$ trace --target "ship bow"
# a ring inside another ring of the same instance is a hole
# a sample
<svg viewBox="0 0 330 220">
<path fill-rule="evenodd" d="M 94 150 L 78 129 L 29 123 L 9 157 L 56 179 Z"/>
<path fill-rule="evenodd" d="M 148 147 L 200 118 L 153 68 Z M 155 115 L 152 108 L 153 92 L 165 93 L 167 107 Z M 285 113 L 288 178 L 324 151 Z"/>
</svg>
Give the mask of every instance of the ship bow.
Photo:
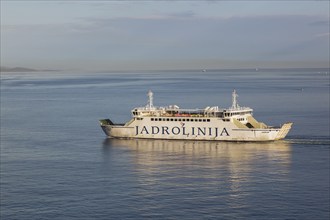
<svg viewBox="0 0 330 220">
<path fill-rule="evenodd" d="M 293 124 L 292 122 L 288 122 L 290 123 L 286 123 L 283 125 L 282 126 L 280 130 L 275 139 L 276 140 L 284 139 L 290 130 Z"/>
</svg>

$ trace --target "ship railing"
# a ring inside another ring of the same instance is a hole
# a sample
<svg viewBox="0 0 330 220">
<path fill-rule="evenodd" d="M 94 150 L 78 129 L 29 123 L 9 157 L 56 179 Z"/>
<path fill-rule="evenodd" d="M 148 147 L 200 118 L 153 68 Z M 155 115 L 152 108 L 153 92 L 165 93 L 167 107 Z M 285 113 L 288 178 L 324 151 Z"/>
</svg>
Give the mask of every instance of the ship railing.
<svg viewBox="0 0 330 220">
<path fill-rule="evenodd" d="M 223 109 L 227 112 L 232 111 L 230 112 L 239 111 L 252 111 L 254 110 L 248 107 L 237 107 L 233 108 L 231 107 L 227 109 Z"/>
</svg>

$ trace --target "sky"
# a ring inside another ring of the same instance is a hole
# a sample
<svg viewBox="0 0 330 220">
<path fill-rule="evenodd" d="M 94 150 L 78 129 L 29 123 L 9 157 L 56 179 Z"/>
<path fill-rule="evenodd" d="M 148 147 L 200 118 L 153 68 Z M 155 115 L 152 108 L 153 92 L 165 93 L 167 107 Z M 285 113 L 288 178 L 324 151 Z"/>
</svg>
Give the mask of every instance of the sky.
<svg viewBox="0 0 330 220">
<path fill-rule="evenodd" d="M 105 0 L 101 1 L 75 0 L 68 1 L 46 0 L 31 1 L 27 0 L 1 0 L 1 66 L 12 67 L 25 67 L 39 69 L 82 70 L 96 71 L 107 70 L 135 70 L 192 69 L 285 68 L 329 68 L 329 1 L 316 0 L 242 1 L 235 0 L 177 1 L 145 1 L 141 0 L 129 1 Z"/>
</svg>

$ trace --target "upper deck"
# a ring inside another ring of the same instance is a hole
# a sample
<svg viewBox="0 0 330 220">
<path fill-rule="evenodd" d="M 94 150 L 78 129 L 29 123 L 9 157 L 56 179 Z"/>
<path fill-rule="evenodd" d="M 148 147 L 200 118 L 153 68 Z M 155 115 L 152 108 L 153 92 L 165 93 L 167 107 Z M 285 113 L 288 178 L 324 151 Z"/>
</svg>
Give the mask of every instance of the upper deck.
<svg viewBox="0 0 330 220">
<path fill-rule="evenodd" d="M 246 107 L 240 107 L 237 102 L 237 95 L 235 89 L 232 95 L 233 97 L 233 102 L 231 108 L 221 108 L 217 106 L 209 107 L 209 106 L 203 109 L 198 108 L 194 109 L 184 109 L 178 108 L 180 107 L 176 105 L 172 105 L 165 107 L 155 107 L 153 104 L 153 94 L 150 90 L 148 93 L 148 104 L 144 107 L 138 107 L 133 109 L 132 112 L 133 117 L 142 117 L 155 116 L 160 117 L 158 116 L 165 117 L 204 117 L 211 118 L 209 117 L 225 118 L 229 118 L 234 117 L 234 118 L 247 116 L 252 115 L 253 109 Z"/>
</svg>

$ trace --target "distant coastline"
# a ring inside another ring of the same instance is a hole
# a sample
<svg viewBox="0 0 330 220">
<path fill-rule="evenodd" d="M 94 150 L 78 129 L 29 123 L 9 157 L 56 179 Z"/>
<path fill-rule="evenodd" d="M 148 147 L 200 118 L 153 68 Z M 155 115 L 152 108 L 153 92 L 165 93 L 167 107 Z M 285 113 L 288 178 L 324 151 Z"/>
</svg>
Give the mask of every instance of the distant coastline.
<svg viewBox="0 0 330 220">
<path fill-rule="evenodd" d="M 243 71 L 251 73 L 252 72 L 259 72 L 261 73 L 266 71 L 268 72 L 289 71 L 287 72 L 298 71 L 303 71 L 322 72 L 329 73 L 330 68 L 328 67 L 323 67 L 313 68 L 315 67 L 307 68 L 302 68 L 300 67 L 296 68 L 292 67 L 294 68 L 223 68 L 201 69 L 164 69 L 156 70 L 158 69 L 150 70 L 98 70 L 92 71 L 90 72 L 103 73 L 133 73 L 131 72 L 140 73 L 147 73 L 162 72 L 166 73 L 175 72 L 185 72 L 189 73 L 194 72 L 200 72 L 201 74 L 206 73 L 230 72 L 241 72 Z"/>
<path fill-rule="evenodd" d="M 149 69 L 143 70 L 69 70 L 67 71 L 80 72 L 103 73 L 107 72 L 110 73 L 130 73 L 134 72 L 139 73 L 152 73 L 156 71 L 161 72 L 198 72 L 204 73 L 206 72 L 210 73 L 215 72 L 239 72 L 243 71 L 250 72 L 259 72 L 268 71 L 272 72 L 283 71 L 312 71 L 325 72 L 328 74 L 330 69 L 329 67 L 309 68 L 303 68 L 300 67 L 296 68 L 214 68 L 206 69 L 200 68 L 202 69 L 162 69 L 156 70 L 158 69 L 150 70 Z M 36 69 L 25 67 L 10 67 L 0 66 L 0 73 L 21 72 L 54 72 L 63 71 L 65 70 L 49 69 Z"/>
</svg>

